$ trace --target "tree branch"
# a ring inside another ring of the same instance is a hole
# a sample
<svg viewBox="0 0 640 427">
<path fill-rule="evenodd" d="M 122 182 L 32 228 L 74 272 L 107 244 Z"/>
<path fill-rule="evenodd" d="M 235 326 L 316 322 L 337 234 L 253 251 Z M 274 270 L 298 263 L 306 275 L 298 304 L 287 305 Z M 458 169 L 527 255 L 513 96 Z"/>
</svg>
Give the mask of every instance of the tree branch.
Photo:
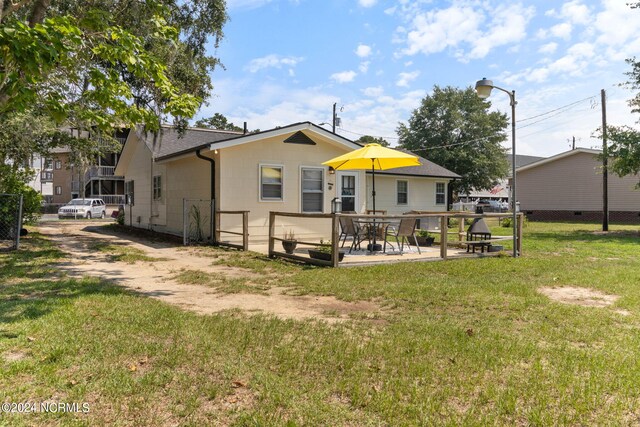
<svg viewBox="0 0 640 427">
<path fill-rule="evenodd" d="M 45 14 L 48 9 L 50 5 L 51 0 L 35 0 L 31 15 L 29 19 L 29 23 L 30 27 L 34 27 L 35 25 L 44 21 Z"/>
</svg>

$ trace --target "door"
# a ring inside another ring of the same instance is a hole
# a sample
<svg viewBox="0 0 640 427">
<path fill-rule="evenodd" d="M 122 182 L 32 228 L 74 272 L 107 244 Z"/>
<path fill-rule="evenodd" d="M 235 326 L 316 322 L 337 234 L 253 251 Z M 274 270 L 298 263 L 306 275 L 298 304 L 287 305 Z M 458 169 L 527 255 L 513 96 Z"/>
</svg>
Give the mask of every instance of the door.
<svg viewBox="0 0 640 427">
<path fill-rule="evenodd" d="M 354 172 L 340 172 L 337 174 L 338 184 L 338 194 L 342 201 L 342 211 L 358 211 L 358 173 Z"/>
</svg>

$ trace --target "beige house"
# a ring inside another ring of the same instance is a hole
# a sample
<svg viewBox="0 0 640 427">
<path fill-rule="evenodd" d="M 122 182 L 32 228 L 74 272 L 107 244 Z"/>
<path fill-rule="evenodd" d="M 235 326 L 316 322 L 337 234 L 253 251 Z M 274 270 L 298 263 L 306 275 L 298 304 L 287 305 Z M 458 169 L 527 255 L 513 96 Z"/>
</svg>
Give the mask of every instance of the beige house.
<svg viewBox="0 0 640 427">
<path fill-rule="evenodd" d="M 341 197 L 343 210 L 363 212 L 371 205 L 370 189 L 370 174 L 365 171 L 334 171 L 321 164 L 327 160 L 358 148 L 358 144 L 309 122 L 303 122 L 252 134 L 194 128 L 189 128 L 181 138 L 172 127 L 164 127 L 157 137 L 137 131 L 130 131 L 114 173 L 125 176 L 125 190 L 133 204 L 126 206 L 125 222 L 130 225 L 178 235 L 185 233 L 195 206 L 199 217 L 209 215 L 208 201 L 214 198 L 217 211 L 249 211 L 249 233 L 251 242 L 265 241 L 268 236 L 269 211 L 301 213 L 330 213 L 332 198 Z M 415 210 L 446 211 L 446 197 L 448 183 L 459 176 L 424 159 L 423 166 L 376 172 L 376 207 L 391 214 Z M 293 228 L 298 236 L 326 236 L 330 225 L 329 221 L 291 219 L 288 223 L 278 225 L 277 234 L 283 233 Z M 219 229 L 240 231 L 239 217 L 223 215 Z"/>
<path fill-rule="evenodd" d="M 602 163 L 597 157 L 602 151 L 582 148 L 578 148 L 517 168 L 517 195 L 521 210 L 531 220 L 576 220 L 601 221 L 603 209 L 603 186 Z M 621 178 L 614 174 L 608 173 L 609 216 L 611 221 L 630 222 L 640 222 L 640 191 L 634 188 L 639 181 L 639 176 L 629 176 Z"/>
</svg>

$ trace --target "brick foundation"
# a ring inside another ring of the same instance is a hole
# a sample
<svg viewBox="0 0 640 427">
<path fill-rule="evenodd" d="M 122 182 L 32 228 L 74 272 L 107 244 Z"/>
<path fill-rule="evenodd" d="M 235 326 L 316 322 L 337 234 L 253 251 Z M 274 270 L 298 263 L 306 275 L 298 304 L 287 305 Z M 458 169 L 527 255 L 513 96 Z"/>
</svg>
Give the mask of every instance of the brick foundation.
<svg viewBox="0 0 640 427">
<path fill-rule="evenodd" d="M 567 221 L 602 222 L 602 211 L 575 211 L 553 210 L 522 210 L 529 221 Z M 620 211 L 609 211 L 609 221 L 613 223 L 625 223 L 640 224 L 640 212 Z"/>
</svg>

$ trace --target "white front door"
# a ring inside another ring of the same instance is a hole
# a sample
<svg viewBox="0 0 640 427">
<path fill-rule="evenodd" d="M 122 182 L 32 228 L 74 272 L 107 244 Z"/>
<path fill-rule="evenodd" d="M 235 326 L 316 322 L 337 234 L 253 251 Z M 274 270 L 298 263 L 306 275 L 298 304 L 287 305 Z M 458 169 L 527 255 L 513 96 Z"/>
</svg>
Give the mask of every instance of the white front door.
<svg viewBox="0 0 640 427">
<path fill-rule="evenodd" d="M 338 195 L 342 201 L 342 211 L 358 211 L 358 178 L 359 174 L 356 172 L 337 172 L 338 188 Z"/>
</svg>

